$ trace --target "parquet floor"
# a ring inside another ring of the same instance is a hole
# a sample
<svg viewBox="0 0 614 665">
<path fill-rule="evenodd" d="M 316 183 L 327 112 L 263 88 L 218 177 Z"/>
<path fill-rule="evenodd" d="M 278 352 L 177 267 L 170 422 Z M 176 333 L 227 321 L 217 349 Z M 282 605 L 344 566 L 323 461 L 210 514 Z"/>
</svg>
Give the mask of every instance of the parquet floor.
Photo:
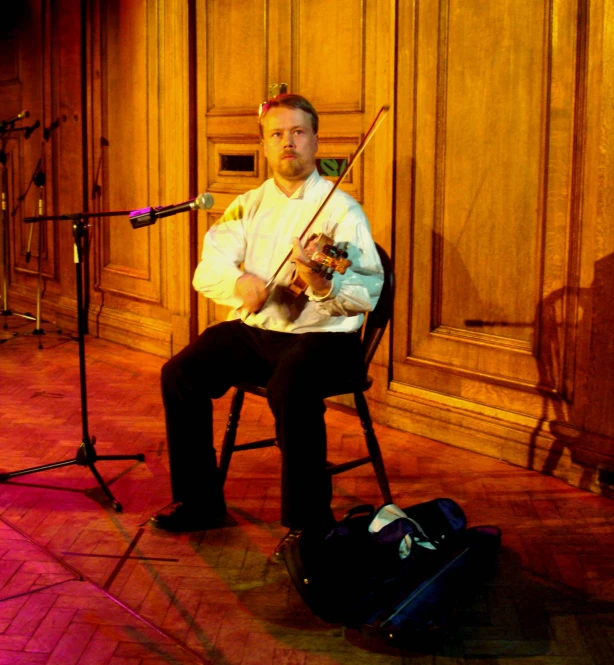
<svg viewBox="0 0 614 665">
<path fill-rule="evenodd" d="M 226 487 L 230 519 L 227 527 L 204 533 L 173 535 L 157 532 L 145 524 L 151 514 L 171 500 L 158 376 L 163 359 L 88 337 L 86 343 L 88 433 L 96 438 L 98 455 L 145 453 L 146 462 L 100 461 L 96 466 L 124 508 L 115 513 L 87 467 L 73 464 L 11 479 L 0 486 L 0 665 L 155 665 L 209 663 L 224 665 L 468 665 L 613 665 L 614 656 L 614 503 L 549 477 L 381 426 L 377 428 L 397 504 L 406 505 L 440 496 L 450 496 L 463 506 L 471 524 L 496 524 L 503 530 L 503 545 L 496 574 L 463 608 L 448 632 L 431 645 L 399 650 L 365 639 L 355 632 L 319 620 L 307 609 L 292 586 L 284 566 L 270 562 L 269 556 L 284 531 L 279 522 L 278 452 L 274 449 L 234 456 Z M 77 342 L 49 334 L 39 339 L 11 333 L 29 329 L 11 318 L 0 347 L 0 473 L 76 458 L 82 434 Z M 371 471 L 366 467 L 336 477 L 334 507 L 338 517 L 357 503 L 381 501 Z M 332 460 L 342 451 L 362 448 L 361 434 L 352 416 L 331 408 L 327 415 Z M 240 431 L 244 437 L 268 433 L 273 422 L 263 402 L 247 398 Z M 224 430 L 228 397 L 216 403 L 216 432 Z"/>
</svg>

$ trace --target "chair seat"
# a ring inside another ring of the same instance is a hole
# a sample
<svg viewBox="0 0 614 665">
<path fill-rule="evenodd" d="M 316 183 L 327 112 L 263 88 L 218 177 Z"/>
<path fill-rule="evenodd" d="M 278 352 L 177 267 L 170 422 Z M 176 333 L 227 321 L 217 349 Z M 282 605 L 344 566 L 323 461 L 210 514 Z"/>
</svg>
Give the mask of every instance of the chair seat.
<svg viewBox="0 0 614 665">
<path fill-rule="evenodd" d="M 243 383 L 237 384 L 236 388 L 241 390 L 246 393 L 252 394 L 260 397 L 267 398 L 267 391 L 266 387 L 258 386 L 254 384 Z M 370 389 L 373 383 L 373 379 L 371 376 L 367 375 L 364 380 L 358 385 L 350 387 L 345 394 L 352 394 L 357 391 L 364 392 Z"/>
</svg>

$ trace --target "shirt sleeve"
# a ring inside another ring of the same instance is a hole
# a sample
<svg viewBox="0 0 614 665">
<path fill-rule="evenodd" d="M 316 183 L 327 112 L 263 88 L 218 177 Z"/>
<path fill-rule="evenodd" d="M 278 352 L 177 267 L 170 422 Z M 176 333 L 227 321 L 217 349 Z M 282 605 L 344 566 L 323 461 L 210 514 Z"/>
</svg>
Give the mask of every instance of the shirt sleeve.
<svg viewBox="0 0 614 665">
<path fill-rule="evenodd" d="M 381 261 L 371 234 L 369 222 L 360 205 L 348 196 L 342 204 L 335 207 L 323 227 L 324 233 L 334 239 L 335 245 L 347 243 L 348 258 L 352 265 L 342 274 L 335 272 L 332 279 L 332 288 L 329 294 L 321 299 L 316 296 L 308 288 L 306 294 L 315 305 L 318 310 L 331 316 L 350 316 L 371 311 L 375 308 L 382 289 L 384 276 Z"/>
<path fill-rule="evenodd" d="M 242 273 L 240 266 L 244 262 L 246 244 L 244 219 L 244 208 L 241 195 L 228 208 L 220 219 L 211 227 L 205 235 L 201 257 L 193 278 L 193 286 L 199 293 L 221 305 L 236 308 L 242 305 L 241 299 L 235 295 L 235 283 Z"/>
</svg>

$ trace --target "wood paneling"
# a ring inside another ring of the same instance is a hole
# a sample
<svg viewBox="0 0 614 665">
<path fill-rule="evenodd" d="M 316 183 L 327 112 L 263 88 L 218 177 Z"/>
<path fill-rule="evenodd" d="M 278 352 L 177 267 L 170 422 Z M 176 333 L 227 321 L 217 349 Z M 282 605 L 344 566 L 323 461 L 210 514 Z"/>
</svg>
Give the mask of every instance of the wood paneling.
<svg viewBox="0 0 614 665">
<path fill-rule="evenodd" d="M 80 45 L 73 37 L 81 21 L 80 8 L 73 3 L 59 2 L 49 6 L 45 3 L 31 2 L 22 5 L 21 19 L 15 26 L 14 39 L 9 41 L 18 62 L 18 79 L 11 82 L 9 88 L 20 109 L 29 109 L 30 117 L 19 125 L 32 127 L 28 139 L 23 131 L 10 149 L 13 174 L 9 201 L 10 283 L 9 300 L 17 311 L 36 311 L 39 262 L 40 257 L 41 290 L 44 295 L 43 310 L 49 302 L 58 318 L 66 314 L 75 317 L 76 305 L 71 221 L 64 220 L 24 225 L 25 217 L 58 215 L 83 211 L 81 117 Z"/>
<path fill-rule="evenodd" d="M 206 72 L 199 72 L 200 76 L 206 74 L 207 102 L 208 113 L 223 114 L 252 114 L 255 106 L 262 100 L 262 92 L 265 88 L 268 65 L 266 57 L 266 44 L 269 38 L 268 33 L 269 4 L 266 0 L 246 1 L 238 3 L 231 0 L 210 0 L 200 4 L 198 12 L 202 17 L 206 17 Z"/>
<path fill-rule="evenodd" d="M 297 2 L 292 29 L 292 72 L 291 83 L 294 90 L 298 90 L 313 103 L 319 113 L 348 111 L 353 112 L 363 111 L 366 97 L 371 96 L 366 89 L 365 56 L 366 41 L 373 32 L 368 32 L 365 17 L 365 2 L 361 0 L 348 0 L 342 3 L 332 3 L 327 0 L 312 0 L 308 2 Z"/>
<path fill-rule="evenodd" d="M 115 0 L 101 4 L 101 96 L 103 104 L 100 125 L 102 171 L 100 181 L 102 209 L 112 211 L 130 210 L 169 202 L 161 201 L 159 140 L 161 120 L 159 104 L 160 83 L 158 43 L 160 27 L 155 13 L 148 11 L 148 2 L 129 3 Z M 132 239 L 127 237 L 131 230 L 125 217 L 103 219 L 100 231 L 100 274 L 96 276 L 99 290 L 125 296 L 133 295 L 157 305 L 161 302 L 160 237 L 161 223 L 133 232 Z"/>
<path fill-rule="evenodd" d="M 91 204 L 94 211 L 122 211 L 175 203 L 189 198 L 188 121 L 188 39 L 187 8 L 181 2 L 161 3 L 151 0 L 136 2 L 114 0 L 106 3 L 93 2 L 91 7 L 89 64 L 90 160 Z M 186 344 L 189 334 L 189 220 L 186 214 L 160 220 L 144 228 L 132 229 L 127 216 L 100 217 L 96 222 L 93 242 L 95 250 L 93 302 L 98 333 L 110 339 L 125 340 L 127 331 L 132 344 L 166 355 Z"/>
<path fill-rule="evenodd" d="M 377 241 L 393 254 L 398 283 L 394 319 L 374 362 L 373 415 L 388 424 L 567 478 L 571 482 L 601 492 L 614 466 L 614 349 L 611 307 L 614 278 L 614 152 L 611 137 L 614 120 L 614 0 L 503 0 L 499 2 L 360 0 L 325 2 L 321 0 L 195 0 L 110 0 L 41 2 L 30 0 L 20 23 L 0 27 L 0 120 L 27 108 L 42 125 L 27 141 L 22 134 L 6 142 L 10 211 L 25 190 L 42 155 L 47 177 L 43 195 L 44 214 L 115 211 L 175 203 L 205 191 L 213 192 L 216 206 L 205 213 L 181 214 L 134 231 L 125 217 L 92 217 L 87 277 L 90 333 L 167 356 L 185 346 L 192 332 L 226 316 L 226 310 L 192 295 L 191 278 L 204 233 L 237 194 L 260 184 L 270 175 L 259 144 L 256 108 L 282 84 L 310 98 L 321 113 L 320 157 L 340 160 L 351 155 L 381 106 L 390 104 L 392 111 L 342 187 L 363 204 Z M 42 224 L 43 314 L 67 327 L 75 325 L 76 298 L 71 221 Z M 21 220 L 37 211 L 37 188 L 31 188 L 10 221 L 9 306 L 32 312 L 36 301 L 36 266 L 25 262 L 30 230 Z M 227 156 L 247 157 L 248 170 L 229 168 Z M 37 225 L 31 243 L 33 262 L 38 258 Z"/>
<path fill-rule="evenodd" d="M 188 12 L 185 2 L 159 2 L 155 0 L 76 3 L 65 1 L 54 3 L 28 2 L 27 20 L 18 26 L 13 34 L 20 81 L 10 83 L 19 108 L 30 108 L 32 119 L 39 119 L 42 126 L 27 142 L 21 136 L 11 149 L 12 199 L 27 190 L 28 179 L 40 158 L 47 174 L 45 191 L 31 188 L 11 226 L 11 297 L 24 309 L 32 310 L 36 297 L 36 267 L 25 262 L 27 248 L 31 245 L 33 258 L 38 257 L 37 226 L 30 241 L 30 228 L 21 223 L 24 216 L 32 215 L 42 192 L 44 215 L 86 214 L 89 225 L 85 277 L 90 332 L 167 356 L 186 344 L 189 337 L 190 278 L 188 218 L 186 214 L 143 229 L 133 230 L 126 216 L 94 215 L 177 202 L 189 198 Z M 72 224 L 70 219 L 42 224 L 43 312 L 64 327 L 75 327 L 76 303 Z"/>
<path fill-rule="evenodd" d="M 414 237 L 412 246 L 398 249 L 411 251 L 413 308 L 405 345 L 397 348 L 395 378 L 423 386 L 423 363 L 433 363 L 457 376 L 463 372 L 478 373 L 517 387 L 541 383 L 537 358 L 543 345 L 542 298 L 566 282 L 568 274 L 567 244 L 577 231 L 578 219 L 571 217 L 571 181 L 574 120 L 576 32 L 569 30 L 552 42 L 553 27 L 545 4 L 538 12 L 535 3 L 487 4 L 470 8 L 456 2 L 442 2 L 421 14 L 417 37 L 420 63 L 414 74 L 419 104 L 416 112 Z M 562 366 L 551 363 L 547 389 L 562 392 Z M 560 112 L 568 99 L 567 113 Z M 452 381 L 450 393 L 457 392 Z"/>
<path fill-rule="evenodd" d="M 280 84 L 287 84 L 287 91 L 304 95 L 313 103 L 320 117 L 320 157 L 349 160 L 382 104 L 393 104 L 394 26 L 393 3 L 378 0 L 371 2 L 360 0 L 333 3 L 316 0 L 308 2 L 277 0 L 243 2 L 239 6 L 232 2 L 203 2 L 197 3 L 197 79 L 205 82 L 199 87 L 197 107 L 198 143 L 207 153 L 199 158 L 199 190 L 215 192 L 215 209 L 206 217 L 199 215 L 197 237 L 193 241 L 199 248 L 212 217 L 221 214 L 237 194 L 257 186 L 270 176 L 259 145 L 257 118 L 258 105 L 278 92 Z M 376 160 L 391 164 L 393 122 L 390 120 L 341 186 L 363 204 L 379 241 L 390 246 L 390 211 L 392 207 L 392 173 L 388 170 L 376 170 Z M 220 153 L 254 154 L 255 169 L 246 173 L 223 172 Z M 226 309 L 208 305 L 200 297 L 198 330 L 228 313 Z"/>
<path fill-rule="evenodd" d="M 606 454 L 608 458 L 600 460 L 606 469 L 613 469 L 611 459 L 614 455 L 614 329 L 613 321 L 614 247 L 614 145 L 611 140 L 614 122 L 614 2 L 608 0 L 602 3 L 590 3 L 587 18 L 591 27 L 589 38 L 591 47 L 587 64 L 587 108 L 586 112 L 587 144 L 582 208 L 585 230 L 582 246 L 580 294 L 585 294 L 582 314 L 586 320 L 590 316 L 590 338 L 583 342 L 589 346 L 589 361 L 585 371 L 585 385 L 582 392 L 587 406 L 583 426 L 590 448 Z"/>
<path fill-rule="evenodd" d="M 588 315 L 596 294 L 582 287 L 581 242 L 590 243 L 582 208 L 588 126 L 586 120 L 589 50 L 588 2 L 528 2 L 468 3 L 461 0 L 445 0 L 420 6 L 420 13 L 405 6 L 400 15 L 400 42 L 408 41 L 399 58 L 399 87 L 396 251 L 399 292 L 396 303 L 391 395 L 392 420 L 426 432 L 448 441 L 504 457 L 518 463 L 557 472 L 551 452 L 558 446 L 570 447 L 572 457 L 582 455 L 578 441 L 585 417 L 587 341 L 595 332 Z"/>
</svg>

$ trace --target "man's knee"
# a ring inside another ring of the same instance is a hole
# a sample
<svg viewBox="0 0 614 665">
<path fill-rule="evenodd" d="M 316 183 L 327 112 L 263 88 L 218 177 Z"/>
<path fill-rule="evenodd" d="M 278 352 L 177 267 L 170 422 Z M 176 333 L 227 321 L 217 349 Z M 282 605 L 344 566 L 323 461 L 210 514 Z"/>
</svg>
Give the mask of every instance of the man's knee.
<svg viewBox="0 0 614 665">
<path fill-rule="evenodd" d="M 177 376 L 183 372 L 184 368 L 189 367 L 193 362 L 195 354 L 195 344 L 190 344 L 166 361 L 161 370 L 162 378 L 172 378 Z"/>
</svg>

